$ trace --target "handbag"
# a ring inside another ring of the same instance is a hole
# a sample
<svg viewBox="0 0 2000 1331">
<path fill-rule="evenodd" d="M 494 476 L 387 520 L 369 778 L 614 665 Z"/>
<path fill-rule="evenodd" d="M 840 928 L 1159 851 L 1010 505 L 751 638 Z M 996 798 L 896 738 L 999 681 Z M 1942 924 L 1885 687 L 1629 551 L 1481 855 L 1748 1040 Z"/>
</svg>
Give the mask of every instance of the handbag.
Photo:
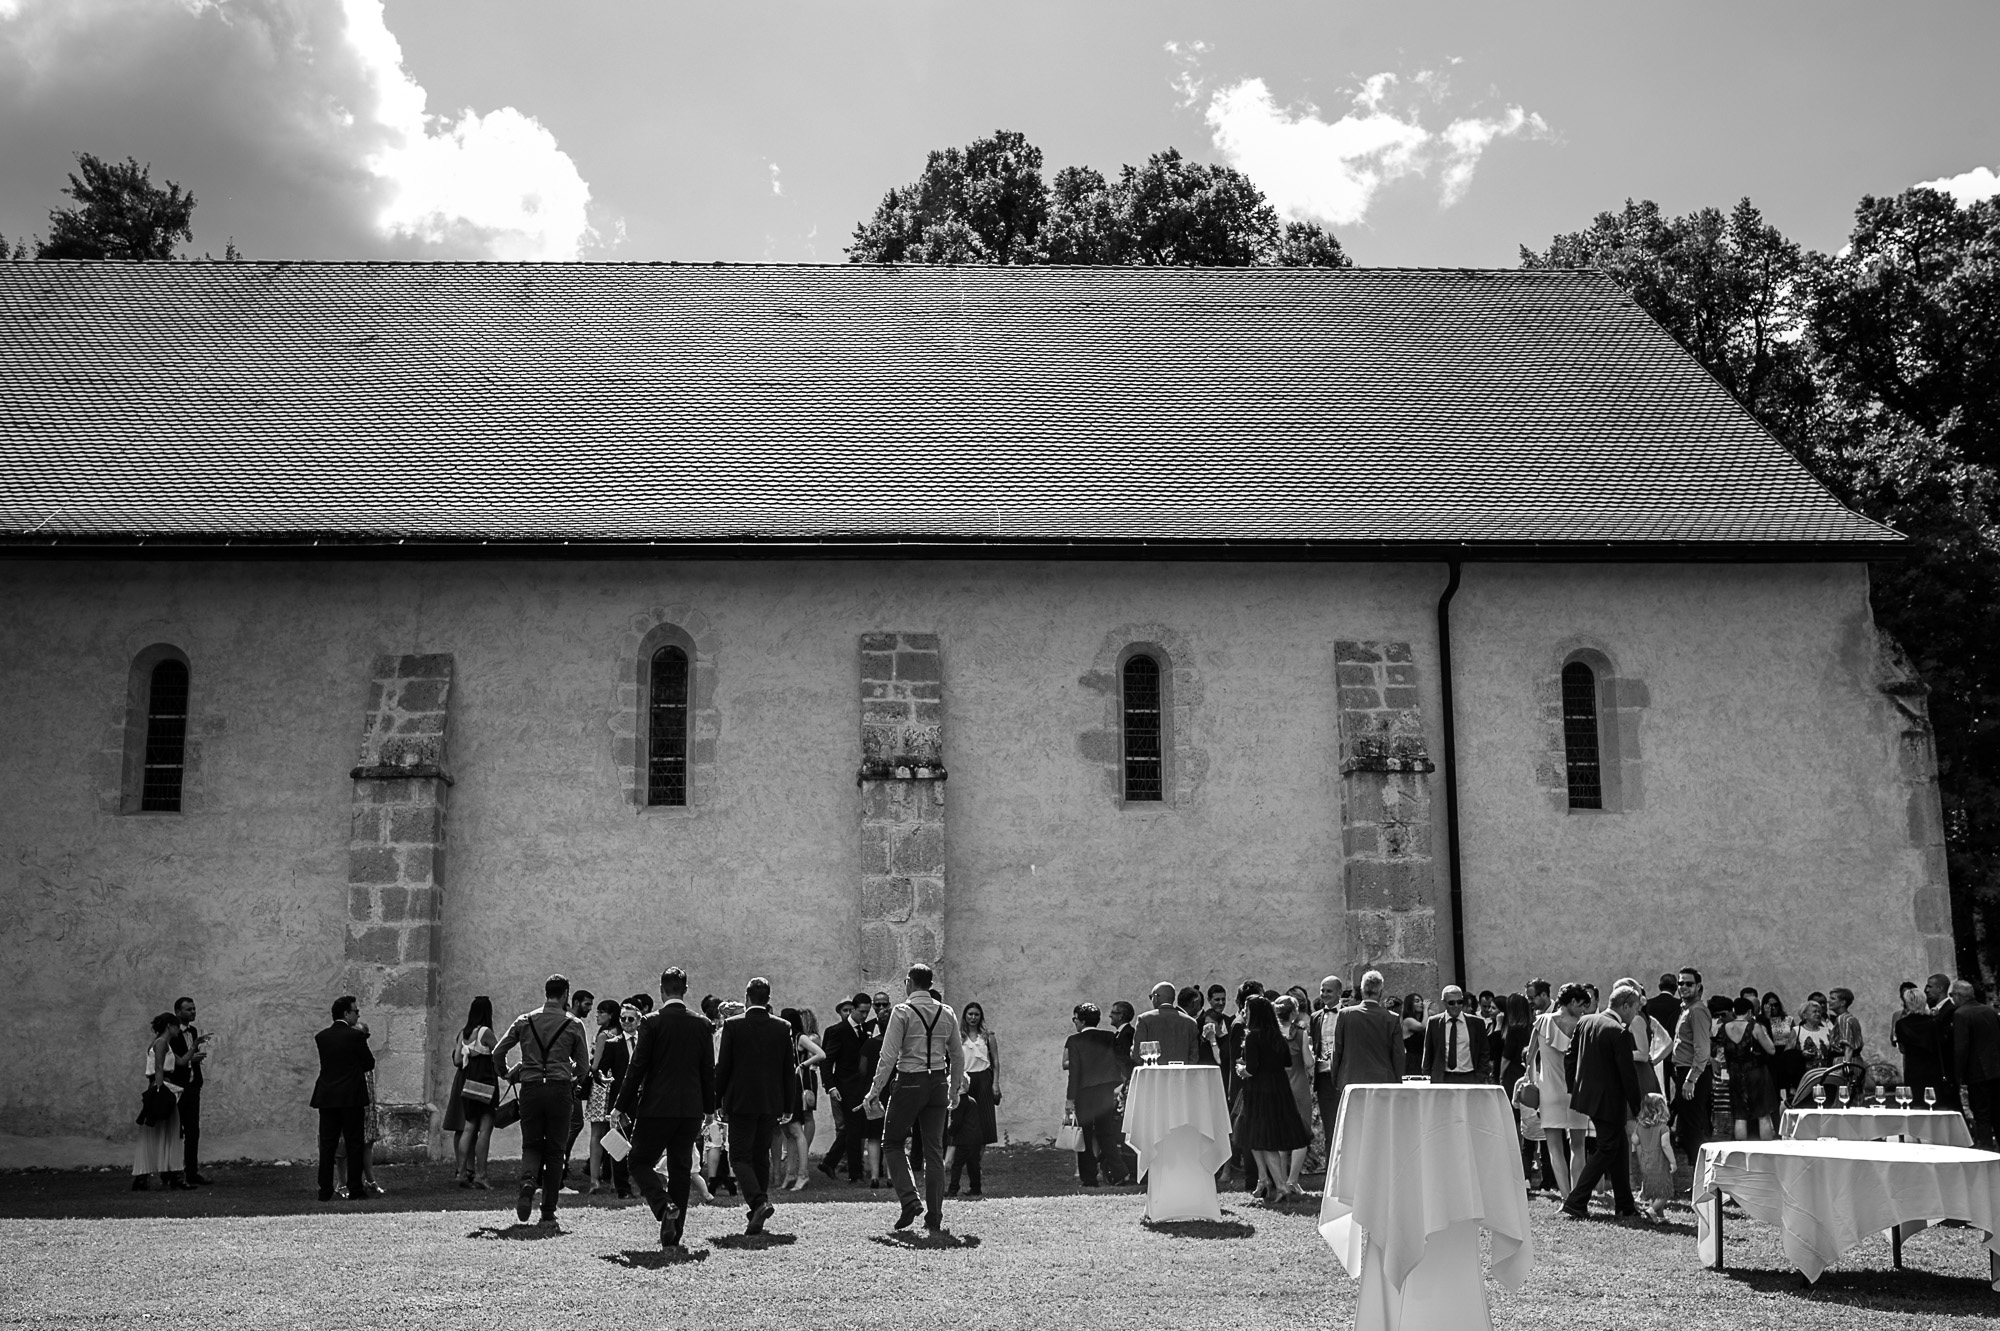
<svg viewBox="0 0 2000 1331">
<path fill-rule="evenodd" d="M 492 1103 L 499 1090 L 495 1083 L 482 1081 L 466 1080 L 460 1086 L 461 1099 L 486 1103 Z"/>
<path fill-rule="evenodd" d="M 1055 1144 L 1058 1149 L 1071 1152 L 1080 1152 L 1082 1148 L 1082 1130 L 1073 1117 L 1066 1115 L 1055 1136 Z"/>
<path fill-rule="evenodd" d="M 495 1128 L 505 1128 L 513 1125 L 519 1121 L 520 1115 L 519 1089 L 517 1084 L 510 1080 L 502 1092 L 495 1106 L 493 1121 Z"/>
</svg>

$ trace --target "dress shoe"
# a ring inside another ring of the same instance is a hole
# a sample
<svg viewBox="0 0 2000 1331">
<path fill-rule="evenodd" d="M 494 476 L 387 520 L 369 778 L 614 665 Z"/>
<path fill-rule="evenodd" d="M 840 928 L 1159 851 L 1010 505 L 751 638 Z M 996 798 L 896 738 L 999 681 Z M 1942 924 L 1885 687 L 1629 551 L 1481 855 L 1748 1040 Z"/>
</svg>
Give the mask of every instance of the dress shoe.
<svg viewBox="0 0 2000 1331">
<path fill-rule="evenodd" d="M 749 1235 L 762 1234 L 765 1222 L 775 1213 L 775 1207 L 767 1200 L 751 1210 L 745 1232 Z"/>
<path fill-rule="evenodd" d="M 175 1173 L 166 1176 L 167 1185 L 170 1190 L 194 1190 L 179 1174 Z"/>
<path fill-rule="evenodd" d="M 192 1185 L 208 1186 L 212 1186 L 211 1180 L 202 1175 L 197 1172 L 188 1172 L 185 1177 L 188 1183 Z"/>
<path fill-rule="evenodd" d="M 837 1181 L 837 1167 L 831 1159 L 824 1159 L 816 1167 L 823 1175 L 831 1181 Z"/>
<path fill-rule="evenodd" d="M 1565 1206 L 1560 1209 L 1560 1214 L 1567 1219 L 1578 1221 L 1584 1221 L 1589 1219 L 1588 1213 L 1584 1212 L 1571 1210 L 1569 1207 Z"/>
<path fill-rule="evenodd" d="M 131 1190 L 136 1191 L 149 1191 L 151 1186 L 150 1177 L 143 1175 L 133 1175 Z"/>
<path fill-rule="evenodd" d="M 923 1210 L 923 1202 L 913 1199 L 902 1204 L 901 1213 L 894 1225 L 895 1230 L 904 1230 L 909 1228 Z"/>
<path fill-rule="evenodd" d="M 517 1199 L 516 1212 L 519 1221 L 524 1224 L 528 1222 L 536 1197 L 536 1191 L 532 1186 L 520 1189 Z"/>
<path fill-rule="evenodd" d="M 328 1202 L 334 1199 L 335 1194 L 330 1191 L 318 1193 L 318 1200 L 323 1203 Z"/>
<path fill-rule="evenodd" d="M 559 1230 L 560 1226 L 556 1215 L 551 1213 L 544 1213 L 539 1217 L 537 1224 L 538 1228 L 547 1231 Z"/>
</svg>

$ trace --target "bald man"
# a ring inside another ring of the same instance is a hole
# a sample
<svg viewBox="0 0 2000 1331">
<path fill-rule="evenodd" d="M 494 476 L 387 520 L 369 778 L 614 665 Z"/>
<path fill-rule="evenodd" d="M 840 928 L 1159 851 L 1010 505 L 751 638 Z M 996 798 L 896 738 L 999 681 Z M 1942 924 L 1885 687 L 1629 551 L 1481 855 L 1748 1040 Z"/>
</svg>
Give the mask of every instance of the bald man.
<svg viewBox="0 0 2000 1331">
<path fill-rule="evenodd" d="M 1145 1041 L 1159 1042 L 1159 1059 L 1162 1064 L 1178 1062 L 1192 1064 L 1200 1061 L 1201 1044 L 1198 1023 L 1176 1005 L 1176 986 L 1164 980 L 1154 986 L 1149 997 L 1154 1007 L 1135 1021 L 1134 1054 L 1142 1052 Z"/>
<path fill-rule="evenodd" d="M 1472 1083 L 1490 1080 L 1486 1025 L 1476 1014 L 1468 1012 L 1464 991 L 1457 984 L 1445 987 L 1442 996 L 1442 1011 L 1427 1020 L 1423 1060 L 1424 1071 L 1434 1083 Z"/>
</svg>

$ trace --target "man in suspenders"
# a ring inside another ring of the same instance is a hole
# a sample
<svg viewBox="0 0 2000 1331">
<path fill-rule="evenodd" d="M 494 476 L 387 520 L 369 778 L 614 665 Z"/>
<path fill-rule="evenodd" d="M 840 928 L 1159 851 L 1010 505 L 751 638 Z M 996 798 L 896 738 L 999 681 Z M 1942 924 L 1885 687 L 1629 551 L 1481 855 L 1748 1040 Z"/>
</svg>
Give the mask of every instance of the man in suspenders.
<svg viewBox="0 0 2000 1331">
<path fill-rule="evenodd" d="M 894 1228 L 907 1229 L 921 1211 L 928 1232 L 942 1230 L 942 1203 L 946 1179 L 943 1164 L 943 1137 L 950 1106 L 964 1094 L 968 1082 L 958 1019 L 951 1009 L 931 996 L 932 967 L 918 963 L 907 972 L 907 998 L 892 1011 L 885 1026 L 880 1060 L 863 1107 L 878 1106 L 893 1070 L 897 1082 L 884 1121 L 883 1147 L 902 1209 Z M 924 1154 L 926 1197 L 919 1199 L 903 1143 L 914 1127 L 921 1140 Z"/>
</svg>

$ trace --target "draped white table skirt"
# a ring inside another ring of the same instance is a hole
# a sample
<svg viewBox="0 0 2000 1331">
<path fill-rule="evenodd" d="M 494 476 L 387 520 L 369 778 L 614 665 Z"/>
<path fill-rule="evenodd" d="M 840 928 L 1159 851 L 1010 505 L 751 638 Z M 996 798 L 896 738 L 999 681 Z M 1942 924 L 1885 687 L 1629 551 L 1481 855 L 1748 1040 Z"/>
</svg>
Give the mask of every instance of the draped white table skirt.
<svg viewBox="0 0 2000 1331">
<path fill-rule="evenodd" d="M 1123 1125 L 1126 1138 L 1138 1157 L 1138 1167 L 1147 1179 L 1147 1218 L 1151 1220 L 1220 1219 L 1221 1211 L 1214 1180 L 1215 1171 L 1230 1158 L 1230 1122 L 1219 1069 L 1206 1064 L 1174 1064 L 1136 1067 L 1129 1083 Z"/>
<path fill-rule="evenodd" d="M 1951 1111 L 1865 1107 L 1814 1109 L 1788 1109 L 1782 1115 L 1781 1134 L 1784 1138 L 1809 1141 L 1824 1137 L 1861 1141 L 1885 1140 L 1901 1136 L 1912 1142 L 1970 1148 L 1974 1142 L 1961 1114 Z"/>
</svg>

